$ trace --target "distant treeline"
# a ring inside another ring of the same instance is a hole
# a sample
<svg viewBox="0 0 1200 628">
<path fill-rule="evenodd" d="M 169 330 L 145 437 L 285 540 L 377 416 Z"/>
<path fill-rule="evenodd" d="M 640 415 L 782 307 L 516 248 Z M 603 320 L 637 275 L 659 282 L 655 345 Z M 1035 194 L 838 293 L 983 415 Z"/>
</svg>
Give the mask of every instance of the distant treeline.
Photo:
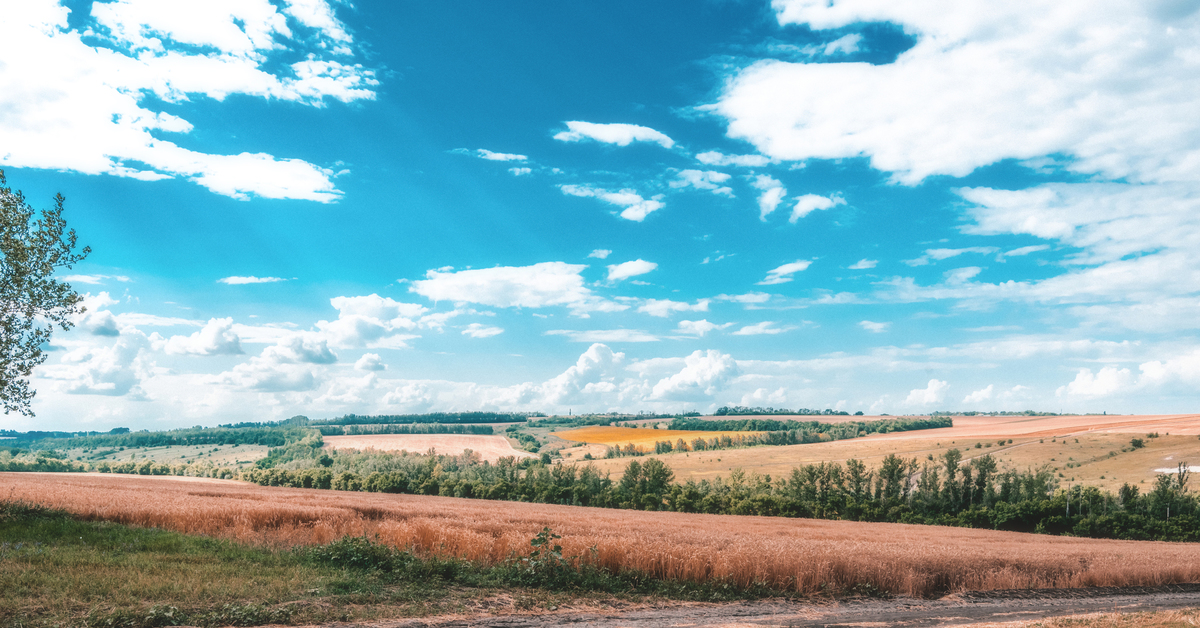
<svg viewBox="0 0 1200 628">
<path fill-rule="evenodd" d="M 156 432 L 143 431 L 120 434 L 102 434 L 45 441 L 32 444 L 35 448 L 41 446 L 48 448 L 64 449 L 83 448 L 81 449 L 155 447 L 182 445 L 217 445 L 248 444 L 280 447 L 293 440 L 298 440 L 309 430 L 299 427 L 259 427 L 255 428 L 190 428 Z"/>
<path fill-rule="evenodd" d="M 322 425 L 316 427 L 323 436 L 348 435 L 416 434 L 457 434 L 490 435 L 494 434 L 493 426 L 470 424 L 447 425 L 436 423 L 419 423 L 417 424 L 349 425 Z"/>
<path fill-rule="evenodd" d="M 77 432 L 51 431 L 37 431 L 21 432 L 10 430 L 0 430 L 0 438 L 3 438 L 0 443 L 17 441 L 24 442 L 48 439 L 62 439 L 83 436 L 89 436 L 111 434 L 122 434 L 129 433 L 129 428 L 119 427 L 106 432 L 89 431 Z"/>
<path fill-rule="evenodd" d="M 318 420 L 311 420 L 309 424 L 314 426 L 392 424 L 436 423 L 447 424 L 476 423 L 501 423 L 526 422 L 529 417 L 540 417 L 545 415 L 539 412 L 529 413 L 464 412 L 437 412 L 435 413 L 396 415 L 377 415 L 365 416 L 350 414 L 337 418 Z"/>
<path fill-rule="evenodd" d="M 947 416 L 915 419 L 899 418 L 868 421 L 851 421 L 836 423 L 825 423 L 817 421 L 807 421 L 764 419 L 736 419 L 710 420 L 683 418 L 672 420 L 668 429 L 695 431 L 759 431 L 766 432 L 789 431 L 799 431 L 831 435 L 830 439 L 837 440 L 875 433 L 883 433 L 952 427 L 952 419 Z"/>
<path fill-rule="evenodd" d="M 796 410 L 768 407 L 724 406 L 714 412 L 714 416 L 742 415 L 832 415 L 849 416 L 849 413 L 844 411 L 835 411 L 831 409 L 817 410 L 802 408 Z M 858 412 L 857 415 L 862 415 L 862 412 Z"/>
</svg>

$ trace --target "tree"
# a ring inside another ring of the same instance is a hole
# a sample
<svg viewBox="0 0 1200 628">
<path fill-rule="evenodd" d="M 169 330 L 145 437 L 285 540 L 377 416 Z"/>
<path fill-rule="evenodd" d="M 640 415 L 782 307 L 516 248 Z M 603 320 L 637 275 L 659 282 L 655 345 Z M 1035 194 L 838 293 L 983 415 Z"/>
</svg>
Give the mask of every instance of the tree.
<svg viewBox="0 0 1200 628">
<path fill-rule="evenodd" d="M 57 270 L 70 268 L 91 253 L 88 246 L 76 253 L 77 237 L 74 230 L 68 230 L 62 217 L 64 197 L 56 194 L 53 209 L 42 211 L 40 217 L 33 221 L 35 213 L 22 194 L 7 187 L 4 173 L 0 170 L 0 309 L 0 397 L 5 413 L 16 412 L 28 416 L 34 415 L 30 405 L 36 393 L 28 384 L 33 369 L 47 359 L 43 349 L 56 325 L 65 331 L 73 327 L 72 317 L 84 311 L 80 297 L 69 284 L 53 277 Z"/>
</svg>

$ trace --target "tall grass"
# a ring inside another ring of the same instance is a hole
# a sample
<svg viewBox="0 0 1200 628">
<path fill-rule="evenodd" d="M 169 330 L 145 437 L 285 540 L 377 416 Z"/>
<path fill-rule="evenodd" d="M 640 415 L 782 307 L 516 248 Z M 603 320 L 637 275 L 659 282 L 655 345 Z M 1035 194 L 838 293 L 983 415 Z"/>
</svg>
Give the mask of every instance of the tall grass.
<svg viewBox="0 0 1200 628">
<path fill-rule="evenodd" d="M 323 544 L 347 536 L 366 536 L 422 556 L 456 557 L 491 566 L 530 551 L 529 539 L 548 527 L 561 536 L 563 557 L 614 572 L 635 570 L 657 578 L 702 582 L 722 581 L 748 588 L 764 586 L 802 594 L 859 590 L 926 596 L 952 591 L 1027 588 L 1150 585 L 1200 581 L 1200 545 L 1084 539 L 942 527 L 656 512 L 619 511 L 566 506 L 415 496 L 262 487 L 229 481 L 166 477 L 119 477 L 85 474 L 0 473 L 0 499 L 22 500 L 68 511 L 78 517 L 227 538 L 279 547 Z"/>
</svg>

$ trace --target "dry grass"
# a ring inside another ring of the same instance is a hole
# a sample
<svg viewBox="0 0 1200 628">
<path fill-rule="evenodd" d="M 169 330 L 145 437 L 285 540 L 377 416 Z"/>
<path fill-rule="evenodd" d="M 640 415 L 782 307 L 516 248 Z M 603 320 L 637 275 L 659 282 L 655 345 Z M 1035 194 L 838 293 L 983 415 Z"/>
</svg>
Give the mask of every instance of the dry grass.
<svg viewBox="0 0 1200 628">
<path fill-rule="evenodd" d="M 1194 609 L 1136 612 L 1093 613 L 1036 620 L 1026 620 L 1020 621 L 960 624 L 974 628 L 1186 628 L 1200 625 L 1200 610 Z"/>
<path fill-rule="evenodd" d="M 537 457 L 530 453 L 514 449 L 505 437 L 496 435 L 430 434 L 397 434 L 385 435 L 324 436 L 325 447 L 331 449 L 344 449 L 388 451 L 407 451 L 413 453 L 424 453 L 432 449 L 439 454 L 448 455 L 459 455 L 468 450 L 478 453 L 482 459 L 494 463 L 502 457 Z"/>
<path fill-rule="evenodd" d="M 760 432 L 716 431 L 695 431 L 598 426 L 591 426 L 582 428 L 554 433 L 557 437 L 570 441 L 590 444 L 623 446 L 629 444 L 642 448 L 652 448 L 657 441 L 674 441 L 682 439 L 690 445 L 691 441 L 697 438 L 702 438 L 706 440 L 728 436 L 732 437 L 756 435 Z"/>
<path fill-rule="evenodd" d="M 1049 464 L 1064 481 L 1098 486 L 1111 492 L 1126 482 L 1133 484 L 1152 484 L 1158 469 L 1184 462 L 1200 465 L 1200 441 L 1193 434 L 1200 430 L 1200 415 L 1180 415 L 1165 417 L 955 417 L 955 427 L 869 436 L 857 439 L 812 444 L 653 455 L 670 466 L 679 481 L 713 479 L 737 468 L 778 477 L 785 476 L 795 466 L 856 458 L 875 468 L 888 453 L 916 459 L 938 458 L 949 448 L 963 449 L 966 460 L 991 453 L 1003 466 L 1024 470 Z M 595 465 L 618 479 L 629 461 L 623 459 L 596 460 Z M 1145 449 L 1122 451 L 1134 436 L 1144 439 Z M 585 451 L 580 448 L 563 450 L 569 461 L 579 461 Z M 1145 434 L 1156 431 L 1164 436 L 1147 440 Z"/>
<path fill-rule="evenodd" d="M 1096 540 L 926 526 L 612 510 L 447 498 L 260 487 L 231 481 L 182 482 L 170 477 L 118 477 L 93 474 L 0 474 L 0 496 L 31 501 L 66 510 L 81 517 L 280 546 L 323 543 L 347 535 L 367 535 L 420 553 L 455 556 L 490 565 L 529 548 L 529 540 L 546 525 L 561 535 L 565 555 L 582 557 L 611 569 L 637 569 L 658 577 L 702 581 L 729 579 L 743 585 L 755 582 L 804 593 L 866 585 L 882 591 L 921 596 L 946 591 L 1052 587 L 1151 585 L 1200 581 L 1200 545 Z"/>
</svg>

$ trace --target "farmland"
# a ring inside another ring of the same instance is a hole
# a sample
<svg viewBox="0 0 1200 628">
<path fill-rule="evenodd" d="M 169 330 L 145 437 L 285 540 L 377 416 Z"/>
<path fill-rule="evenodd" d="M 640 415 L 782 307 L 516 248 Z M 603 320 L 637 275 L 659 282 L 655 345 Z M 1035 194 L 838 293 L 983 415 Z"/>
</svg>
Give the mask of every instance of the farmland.
<svg viewBox="0 0 1200 628">
<path fill-rule="evenodd" d="M 633 569 L 660 578 L 702 582 L 724 580 L 744 586 L 763 582 L 778 590 L 803 593 L 868 586 L 886 592 L 925 596 L 951 591 L 1046 587 L 1113 586 L 1196 581 L 1200 576 L 1200 545 L 1098 540 L 966 529 L 870 523 L 607 510 L 525 503 L 259 487 L 231 481 L 68 474 L 0 474 L 0 492 L 16 499 L 58 508 L 82 518 L 233 539 L 276 548 L 325 543 L 341 537 L 367 535 L 423 555 L 453 556 L 483 564 L 498 564 L 513 553 L 528 552 L 529 540 L 546 526 L 562 536 L 563 555 L 609 570 Z"/>
<path fill-rule="evenodd" d="M 795 445 L 653 455 L 667 463 L 679 480 L 715 478 L 728 475 L 734 468 L 781 478 L 798 465 L 858 459 L 874 469 L 888 453 L 921 461 L 940 458 L 949 448 L 964 450 L 964 460 L 991 454 L 1004 468 L 1035 469 L 1047 464 L 1062 482 L 1080 483 L 1113 491 L 1125 483 L 1150 484 L 1162 468 L 1173 468 L 1181 461 L 1200 465 L 1200 415 L 1171 415 L 1167 416 L 954 417 L 954 427 L 873 435 L 851 440 Z M 584 452 L 601 459 L 604 452 L 580 447 L 562 450 L 567 463 L 581 464 Z M 595 460 L 595 466 L 618 477 L 626 464 L 624 460 Z M 1131 439 L 1140 437 L 1145 447 L 1132 449 Z M 1154 432 L 1160 436 L 1146 438 Z"/>
<path fill-rule="evenodd" d="M 324 436 L 325 449 L 338 450 L 353 449 L 363 451 L 372 449 L 378 451 L 407 451 L 411 453 L 424 453 L 430 450 L 442 455 L 460 455 L 469 450 L 479 454 L 481 459 L 493 463 L 503 457 L 535 457 L 531 454 L 514 449 L 506 438 L 499 436 L 493 436 L 458 434 L 396 434 L 388 435 Z"/>
<path fill-rule="evenodd" d="M 574 442 L 612 446 L 623 446 L 631 443 L 636 447 L 653 449 L 655 442 L 682 439 L 689 442 L 696 438 L 711 439 L 726 436 L 745 436 L 758 434 L 758 432 L 706 431 L 692 431 L 661 429 L 646 429 L 604 426 L 594 426 L 554 433 L 557 437 Z"/>
</svg>

